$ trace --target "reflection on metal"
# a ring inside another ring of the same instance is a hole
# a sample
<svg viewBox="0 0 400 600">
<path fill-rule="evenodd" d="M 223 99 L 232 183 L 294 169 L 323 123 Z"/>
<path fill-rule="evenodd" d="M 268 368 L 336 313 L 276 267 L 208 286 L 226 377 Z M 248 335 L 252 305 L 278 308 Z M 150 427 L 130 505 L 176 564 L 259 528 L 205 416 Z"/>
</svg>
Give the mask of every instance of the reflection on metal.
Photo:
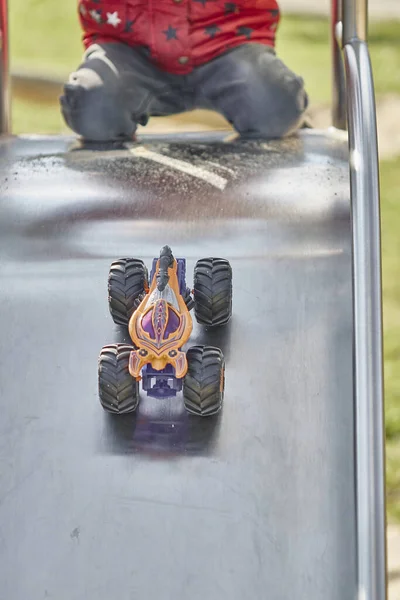
<svg viewBox="0 0 400 600">
<path fill-rule="evenodd" d="M 367 0 L 341 0 L 343 3 L 343 45 L 355 39 L 363 41 L 367 41 L 367 28 L 368 6 Z"/>
<path fill-rule="evenodd" d="M 342 47 L 342 0 L 332 0 L 331 25 L 331 39 L 332 61 L 332 123 L 335 128 L 346 130 L 346 105 L 345 98 L 346 88 L 344 68 L 341 49 Z"/>
<path fill-rule="evenodd" d="M 8 27 L 8 21 L 7 0 L 0 0 L 0 134 L 6 134 L 10 132 L 10 102 L 9 69 Z"/>
<path fill-rule="evenodd" d="M 346 44 L 344 50 L 348 90 L 347 100 L 349 133 L 353 252 L 354 356 L 355 427 L 356 451 L 356 504 L 358 588 L 358 597 L 367 600 L 383 600 L 386 596 L 385 496 L 384 471 L 384 439 L 382 339 L 381 274 L 379 182 L 375 99 L 371 66 L 367 44 L 361 40 Z"/>
</svg>

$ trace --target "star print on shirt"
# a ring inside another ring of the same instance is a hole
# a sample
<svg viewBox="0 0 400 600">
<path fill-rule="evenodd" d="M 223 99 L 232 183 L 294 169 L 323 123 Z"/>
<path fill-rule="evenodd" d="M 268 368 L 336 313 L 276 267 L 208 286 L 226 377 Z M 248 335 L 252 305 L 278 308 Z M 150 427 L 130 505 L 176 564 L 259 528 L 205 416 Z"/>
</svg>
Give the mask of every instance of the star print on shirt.
<svg viewBox="0 0 400 600">
<path fill-rule="evenodd" d="M 253 30 L 253 29 L 249 27 L 242 26 L 237 28 L 236 35 L 240 36 L 242 35 L 249 39 L 251 38 L 251 34 Z"/>
<path fill-rule="evenodd" d="M 214 38 L 217 33 L 222 30 L 217 26 L 216 25 L 212 25 L 205 28 L 205 33 L 211 37 L 212 38 Z"/>
<path fill-rule="evenodd" d="M 193 2 L 197 2 L 201 3 L 204 8 L 205 6 L 208 1 L 209 0 L 193 0 Z"/>
<path fill-rule="evenodd" d="M 163 32 L 166 36 L 167 41 L 169 41 L 173 39 L 178 39 L 177 34 L 177 29 L 172 27 L 173 26 L 169 25 L 167 30 L 163 31 Z"/>
<path fill-rule="evenodd" d="M 122 22 L 118 15 L 118 12 L 116 11 L 112 13 L 107 13 L 107 24 L 111 25 L 115 27 L 116 27 Z"/>
<path fill-rule="evenodd" d="M 272 16 L 273 17 L 277 17 L 279 14 L 279 10 L 275 9 L 271 9 L 273 10 L 268 10 Z"/>
<path fill-rule="evenodd" d="M 80 4 L 79 9 L 80 14 L 83 16 L 85 16 L 87 14 L 87 10 L 85 6 L 82 4 Z"/>
<path fill-rule="evenodd" d="M 237 3 L 233 3 L 229 2 L 231 3 L 225 3 L 225 13 L 226 15 L 235 13 L 239 12 L 238 8 L 236 4 Z"/>
<path fill-rule="evenodd" d="M 100 10 L 94 10 L 94 9 L 90 11 L 90 15 L 97 23 L 101 23 L 102 19 L 101 12 Z"/>
</svg>

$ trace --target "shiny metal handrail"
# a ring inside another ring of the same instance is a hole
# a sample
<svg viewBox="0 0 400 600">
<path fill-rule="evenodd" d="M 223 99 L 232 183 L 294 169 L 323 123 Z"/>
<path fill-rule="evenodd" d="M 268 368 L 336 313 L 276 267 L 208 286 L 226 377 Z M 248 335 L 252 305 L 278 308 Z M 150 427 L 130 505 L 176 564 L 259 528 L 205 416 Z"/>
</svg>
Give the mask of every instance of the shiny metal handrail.
<svg viewBox="0 0 400 600">
<path fill-rule="evenodd" d="M 343 3 L 343 41 L 346 43 L 352 40 L 357 40 L 367 42 L 368 26 L 368 0 L 341 0 Z"/>
<path fill-rule="evenodd" d="M 0 0 L 0 134 L 6 134 L 10 133 L 10 95 L 9 72 L 9 55 L 8 32 L 8 13 L 7 0 Z"/>
<path fill-rule="evenodd" d="M 334 127 L 349 130 L 353 282 L 353 356 L 354 390 L 355 447 L 357 598 L 364 600 L 386 600 L 387 594 L 385 475 L 385 440 L 384 429 L 382 321 L 379 173 L 375 99 L 372 70 L 367 42 L 368 24 L 368 0 L 332 0 L 331 28 L 333 59 L 332 119 Z M 346 78 L 343 77 L 342 46 Z"/>
<path fill-rule="evenodd" d="M 357 598 L 365 600 L 385 600 L 387 596 L 386 564 L 385 455 L 383 388 L 382 317 L 379 178 L 375 98 L 372 71 L 367 43 L 357 38 L 357 27 L 344 27 L 344 56 L 347 84 L 347 112 L 349 136 L 353 266 L 353 346 L 354 368 L 356 518 L 357 562 Z"/>
</svg>

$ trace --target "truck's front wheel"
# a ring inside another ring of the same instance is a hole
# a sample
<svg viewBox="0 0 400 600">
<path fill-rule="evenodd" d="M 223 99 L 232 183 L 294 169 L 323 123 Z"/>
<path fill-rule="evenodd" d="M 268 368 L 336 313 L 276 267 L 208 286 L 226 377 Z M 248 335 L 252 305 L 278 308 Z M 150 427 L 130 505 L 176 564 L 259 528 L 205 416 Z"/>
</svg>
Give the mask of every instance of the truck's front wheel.
<svg viewBox="0 0 400 600">
<path fill-rule="evenodd" d="M 122 258 L 111 263 L 108 280 L 108 291 L 109 309 L 114 322 L 119 325 L 128 326 L 130 318 L 144 296 L 146 287 L 148 286 L 148 273 L 147 269 L 142 261 L 134 258 Z"/>
<path fill-rule="evenodd" d="M 200 324 L 212 327 L 224 325 L 230 320 L 232 313 L 232 269 L 230 264 L 227 260 L 220 258 L 205 258 L 198 261 L 195 267 L 194 274 L 194 300 L 196 320 Z"/>
</svg>

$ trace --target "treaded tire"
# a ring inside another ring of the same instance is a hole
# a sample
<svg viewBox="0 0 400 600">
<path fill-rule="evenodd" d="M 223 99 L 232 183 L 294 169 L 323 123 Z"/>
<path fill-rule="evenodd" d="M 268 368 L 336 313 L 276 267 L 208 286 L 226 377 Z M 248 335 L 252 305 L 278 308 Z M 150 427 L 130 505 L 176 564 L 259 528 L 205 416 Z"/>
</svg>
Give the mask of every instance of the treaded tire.
<svg viewBox="0 0 400 600">
<path fill-rule="evenodd" d="M 196 320 L 200 324 L 212 327 L 224 325 L 229 321 L 232 315 L 232 269 L 230 264 L 227 260 L 220 258 L 205 258 L 197 261 L 194 272 L 194 288 L 193 293 L 194 299 Z"/>
<path fill-rule="evenodd" d="M 220 349 L 209 346 L 193 346 L 187 351 L 188 370 L 183 383 L 183 392 L 185 408 L 189 412 L 196 415 L 205 417 L 214 415 L 221 410 L 223 401 L 225 382 L 225 362 L 223 354 Z"/>
<path fill-rule="evenodd" d="M 132 258 L 122 258 L 113 262 L 110 268 L 108 280 L 108 293 L 109 309 L 114 322 L 119 325 L 128 326 L 129 320 L 133 313 L 140 303 L 144 296 L 145 292 L 145 288 L 148 284 L 148 272 L 143 261 Z"/>
<path fill-rule="evenodd" d="M 113 344 L 104 347 L 101 351 L 98 363 L 98 384 L 100 401 L 103 407 L 107 412 L 115 414 L 123 414 L 130 413 L 136 410 L 139 400 L 139 387 L 138 382 L 133 379 L 129 371 L 129 363 L 130 353 L 134 347 L 123 344 Z"/>
</svg>

